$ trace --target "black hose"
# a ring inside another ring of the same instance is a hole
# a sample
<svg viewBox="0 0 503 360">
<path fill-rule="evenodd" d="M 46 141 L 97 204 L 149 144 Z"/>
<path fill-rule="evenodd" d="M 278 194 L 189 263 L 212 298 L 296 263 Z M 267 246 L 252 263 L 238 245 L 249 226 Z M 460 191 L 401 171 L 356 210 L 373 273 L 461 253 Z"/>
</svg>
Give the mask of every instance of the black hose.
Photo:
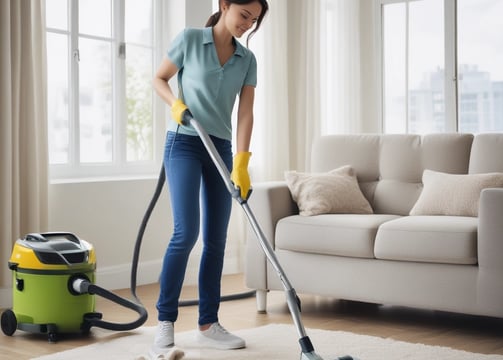
<svg viewBox="0 0 503 360">
<path fill-rule="evenodd" d="M 137 236 L 134 249 L 133 256 L 131 274 L 130 286 L 132 295 L 139 301 L 139 300 L 136 294 L 137 278 L 137 273 L 139 258 L 140 250 L 144 233 L 152 212 L 161 193 L 165 181 L 165 177 L 164 164 L 161 169 L 155 191 L 153 196 L 145 213 L 140 226 Z"/>
<path fill-rule="evenodd" d="M 87 282 L 88 283 L 83 285 L 83 291 L 93 295 L 95 294 L 112 301 L 120 305 L 136 311 L 140 316 L 134 321 L 127 323 L 115 323 L 106 321 L 96 317 L 92 314 L 88 317 L 84 317 L 86 327 L 89 328 L 93 326 L 115 331 L 126 331 L 138 328 L 139 327 L 144 324 L 148 316 L 146 309 L 140 303 L 136 303 L 121 297 L 109 291 L 91 283 Z"/>
</svg>

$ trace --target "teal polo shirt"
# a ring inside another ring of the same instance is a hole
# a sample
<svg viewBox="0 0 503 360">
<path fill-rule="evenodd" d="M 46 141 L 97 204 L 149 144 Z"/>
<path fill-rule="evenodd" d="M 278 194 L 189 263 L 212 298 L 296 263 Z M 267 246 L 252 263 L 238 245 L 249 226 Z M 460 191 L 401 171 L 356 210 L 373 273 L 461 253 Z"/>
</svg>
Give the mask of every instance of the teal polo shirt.
<svg viewBox="0 0 503 360">
<path fill-rule="evenodd" d="M 255 56 L 250 50 L 235 41 L 236 48 L 232 57 L 221 67 L 214 43 L 212 28 L 208 27 L 201 29 L 189 28 L 180 33 L 172 43 L 167 53 L 168 58 L 178 67 L 179 96 L 188 107 L 196 120 L 201 124 L 208 134 L 224 139 L 232 140 L 232 112 L 237 96 L 244 85 L 256 86 L 257 78 L 257 68 Z M 184 134 L 197 136 L 196 130 L 189 126 L 180 126 L 178 131 Z M 168 130 L 176 132 L 178 125 L 175 121 L 171 121 Z"/>
</svg>

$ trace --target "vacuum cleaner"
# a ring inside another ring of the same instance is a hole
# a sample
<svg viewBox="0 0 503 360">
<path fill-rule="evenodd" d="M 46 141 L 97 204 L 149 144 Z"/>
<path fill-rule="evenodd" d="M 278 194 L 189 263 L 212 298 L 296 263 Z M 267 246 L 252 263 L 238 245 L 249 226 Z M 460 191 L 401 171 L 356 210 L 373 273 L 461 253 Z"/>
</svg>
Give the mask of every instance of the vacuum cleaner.
<svg viewBox="0 0 503 360">
<path fill-rule="evenodd" d="M 135 302 L 125 299 L 95 284 L 96 255 L 92 245 L 71 233 L 63 232 L 52 232 L 48 233 L 32 233 L 16 241 L 8 265 L 13 274 L 13 308 L 5 310 L 1 316 L 1 328 L 5 335 L 12 336 L 17 329 L 33 333 L 47 334 L 49 342 L 57 342 L 58 335 L 64 333 L 80 333 L 87 334 L 93 326 L 116 331 L 132 330 L 144 324 L 148 315 L 132 288 L 132 292 Z M 102 314 L 95 311 L 95 299 L 94 295 L 98 295 L 138 313 L 138 318 L 130 323 L 115 323 L 102 320 Z"/>
<path fill-rule="evenodd" d="M 288 307 L 300 338 L 298 339 L 301 349 L 301 360 L 324 360 L 315 351 L 312 342 L 308 336 L 301 320 L 300 309 L 300 300 L 280 264 L 270 243 L 266 238 L 253 213 L 247 202 L 248 194 L 246 199 L 242 199 L 239 188 L 235 187 L 232 181 L 228 170 L 209 136 L 199 123 L 191 114 L 187 109 L 183 114 L 182 121 L 184 125 L 191 125 L 196 131 L 213 161 L 231 195 L 241 206 L 268 260 L 275 270 L 281 281 L 285 291 Z M 356 358 L 346 355 L 333 360 L 357 360 Z"/>
</svg>

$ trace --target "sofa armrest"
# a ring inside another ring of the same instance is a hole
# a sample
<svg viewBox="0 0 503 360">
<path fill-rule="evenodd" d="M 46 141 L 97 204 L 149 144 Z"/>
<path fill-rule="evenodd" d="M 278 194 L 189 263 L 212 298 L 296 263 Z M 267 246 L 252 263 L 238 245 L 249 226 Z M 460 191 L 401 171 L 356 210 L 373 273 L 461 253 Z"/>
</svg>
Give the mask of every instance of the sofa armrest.
<svg viewBox="0 0 503 360">
<path fill-rule="evenodd" d="M 253 192 L 248 201 L 248 203 L 265 237 L 271 244 L 274 249 L 274 240 L 276 224 L 280 219 L 291 215 L 298 214 L 298 209 L 292 198 L 285 181 L 276 181 L 274 182 L 265 182 L 254 184 Z M 251 226 L 248 226 L 246 248 L 246 255 L 245 278 L 246 284 L 249 288 L 261 290 L 267 290 L 267 259 L 260 245 L 259 240 L 251 228 Z"/>
<path fill-rule="evenodd" d="M 478 255 L 479 267 L 477 285 L 477 304 L 487 315 L 501 316 L 501 307 L 503 303 L 503 271 L 503 188 L 489 188 L 482 190 L 479 204 L 478 245 Z"/>
<path fill-rule="evenodd" d="M 480 270 L 488 270 L 490 269 L 503 271 L 503 207 L 503 188 L 487 188 L 482 190 L 480 198 L 479 208 L 478 245 L 478 259 Z"/>
</svg>

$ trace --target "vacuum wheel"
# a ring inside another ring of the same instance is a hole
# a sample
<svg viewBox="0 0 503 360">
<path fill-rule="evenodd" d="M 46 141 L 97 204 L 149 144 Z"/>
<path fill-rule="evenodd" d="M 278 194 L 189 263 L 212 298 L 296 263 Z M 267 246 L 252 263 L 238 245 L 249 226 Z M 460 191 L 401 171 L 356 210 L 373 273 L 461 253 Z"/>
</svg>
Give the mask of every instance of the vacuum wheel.
<svg viewBox="0 0 503 360">
<path fill-rule="evenodd" d="M 1 316 L 1 327 L 4 334 L 8 336 L 12 336 L 16 330 L 17 328 L 17 320 L 15 315 L 13 311 L 9 309 L 3 312 Z"/>
</svg>

